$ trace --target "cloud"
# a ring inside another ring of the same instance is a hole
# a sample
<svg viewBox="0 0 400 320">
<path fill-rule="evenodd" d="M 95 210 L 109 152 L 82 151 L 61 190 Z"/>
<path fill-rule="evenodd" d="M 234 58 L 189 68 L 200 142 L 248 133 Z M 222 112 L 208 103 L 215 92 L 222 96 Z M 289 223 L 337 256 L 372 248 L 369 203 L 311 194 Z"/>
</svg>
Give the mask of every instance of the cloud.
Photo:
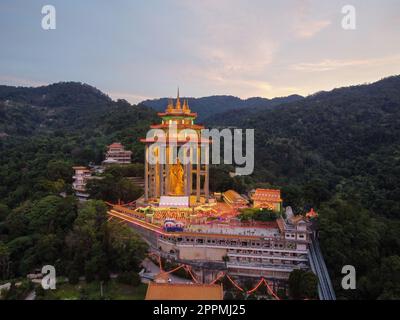
<svg viewBox="0 0 400 320">
<path fill-rule="evenodd" d="M 294 34 L 296 38 L 305 39 L 313 38 L 312 37 L 320 32 L 327 27 L 333 23 L 327 17 L 321 16 L 321 10 L 318 5 L 314 2 L 309 0 L 296 0 L 292 8 L 292 16 L 293 14 L 291 29 Z"/>
<path fill-rule="evenodd" d="M 5 85 L 16 86 L 23 86 L 36 87 L 41 86 L 49 84 L 48 83 L 41 81 L 40 81 L 12 76 L 7 75 L 3 76 L 0 75 L 0 82 L 4 83 Z"/>
<path fill-rule="evenodd" d="M 331 21 L 327 20 L 319 20 L 315 21 L 304 21 L 298 24 L 296 24 L 294 28 L 296 36 L 299 38 L 305 38 L 303 39 L 311 38 L 318 33 L 331 24 Z"/>
<path fill-rule="evenodd" d="M 395 55 L 382 58 L 360 59 L 340 60 L 330 59 L 326 59 L 319 62 L 311 63 L 300 63 L 291 65 L 289 69 L 297 71 L 308 72 L 322 72 L 331 71 L 343 68 L 354 67 L 366 66 L 370 67 L 386 65 L 391 64 L 400 64 L 400 55 Z"/>
<path fill-rule="evenodd" d="M 135 104 L 145 100 L 152 99 L 155 97 L 151 97 L 143 95 L 132 93 L 126 92 L 122 92 L 110 91 L 112 92 L 108 92 L 108 94 L 113 100 L 124 99 L 133 104 Z"/>
</svg>

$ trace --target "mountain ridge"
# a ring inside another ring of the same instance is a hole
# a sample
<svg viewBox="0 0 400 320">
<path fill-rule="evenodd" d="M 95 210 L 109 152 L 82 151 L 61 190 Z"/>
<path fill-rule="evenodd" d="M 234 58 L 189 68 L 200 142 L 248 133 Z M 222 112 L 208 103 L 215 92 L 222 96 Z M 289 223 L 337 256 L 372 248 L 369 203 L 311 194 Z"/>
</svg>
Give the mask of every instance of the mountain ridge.
<svg viewBox="0 0 400 320">
<path fill-rule="evenodd" d="M 181 97 L 181 99 L 187 99 L 190 107 L 192 111 L 198 113 L 198 121 L 209 121 L 206 119 L 213 117 L 214 115 L 235 110 L 248 109 L 256 110 L 263 109 L 268 109 L 279 105 L 283 103 L 298 101 L 304 99 L 304 97 L 297 95 L 292 95 L 285 97 L 279 97 L 270 99 L 258 97 L 253 97 L 244 99 L 231 95 L 215 95 L 200 98 L 186 97 Z M 152 108 L 157 111 L 164 111 L 170 98 L 161 98 L 157 99 L 144 100 L 138 104 Z"/>
</svg>

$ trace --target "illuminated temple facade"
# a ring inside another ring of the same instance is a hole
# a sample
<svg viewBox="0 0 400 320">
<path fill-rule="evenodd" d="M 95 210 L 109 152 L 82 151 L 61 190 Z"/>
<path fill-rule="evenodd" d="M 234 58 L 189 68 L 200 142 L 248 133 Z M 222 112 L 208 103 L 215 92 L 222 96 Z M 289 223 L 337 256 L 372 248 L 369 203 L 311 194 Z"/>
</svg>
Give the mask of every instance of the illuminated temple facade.
<svg viewBox="0 0 400 320">
<path fill-rule="evenodd" d="M 110 217 L 125 220 L 135 229 L 150 246 L 150 251 L 172 262 L 190 265 L 200 283 L 211 283 L 221 271 L 239 279 L 264 277 L 278 286 L 284 284 L 293 270 L 298 269 L 310 270 L 314 264 L 309 249 L 312 242 L 312 220 L 318 216 L 313 210 L 306 216 L 295 216 L 290 208 L 283 208 L 280 190 L 266 189 L 255 189 L 248 195 L 240 194 L 233 190 L 227 190 L 220 195 L 209 192 L 209 154 L 210 140 L 201 136 L 201 131 L 204 127 L 194 123 L 198 115 L 191 111 L 187 100 L 180 101 L 179 90 L 176 101 L 170 100 L 164 112 L 157 113 L 162 122 L 151 126 L 151 131 L 141 141 L 145 146 L 144 194 L 140 199 L 124 205 L 112 205 L 108 213 Z M 251 209 L 256 212 L 268 209 L 277 213 L 277 219 L 268 222 L 244 221 L 239 217 L 244 209 Z M 177 156 L 180 152 L 182 156 L 179 161 Z"/>
<path fill-rule="evenodd" d="M 144 199 L 145 203 L 158 203 L 161 197 L 187 197 L 190 201 L 188 202 L 192 204 L 209 201 L 209 167 L 208 163 L 209 141 L 201 138 L 201 131 L 204 127 L 194 123 L 197 117 L 196 113 L 191 112 L 187 100 L 181 102 L 178 89 L 178 94 L 175 105 L 171 99 L 165 111 L 157 114 L 161 119 L 161 123 L 153 125 L 151 127 L 153 134 L 140 141 L 145 144 L 145 170 L 144 177 L 145 181 L 144 192 L 145 190 Z M 182 163 L 177 156 L 180 152 L 188 160 Z M 151 157 L 154 161 L 148 161 Z"/>
</svg>

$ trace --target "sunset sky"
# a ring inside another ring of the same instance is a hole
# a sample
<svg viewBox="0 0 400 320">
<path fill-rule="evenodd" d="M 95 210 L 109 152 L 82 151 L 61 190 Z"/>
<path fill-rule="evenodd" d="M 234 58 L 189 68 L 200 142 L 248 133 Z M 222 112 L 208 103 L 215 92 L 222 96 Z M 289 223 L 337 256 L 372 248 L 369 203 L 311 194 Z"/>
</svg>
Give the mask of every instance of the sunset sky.
<svg viewBox="0 0 400 320">
<path fill-rule="evenodd" d="M 249 1 L 233 0 L 150 0 L 142 1 L 70 0 L 66 1 L 48 0 L 1 0 L 0 5 L 0 84 L 34 86 L 63 81 L 79 81 L 93 85 L 116 99 L 123 98 L 134 103 L 145 99 L 176 95 L 176 86 L 180 86 L 182 95 L 195 97 L 224 94 L 235 95 L 243 98 L 258 96 L 271 98 L 295 93 L 305 95 L 342 86 L 375 81 L 390 75 L 400 74 L 400 0 L 347 0 L 343 1 L 279 0 L 253 0 Z M 357 30 L 343 30 L 341 8 L 348 3 L 356 8 Z M 56 30 L 42 30 L 42 7 L 48 3 L 56 7 Z"/>
</svg>

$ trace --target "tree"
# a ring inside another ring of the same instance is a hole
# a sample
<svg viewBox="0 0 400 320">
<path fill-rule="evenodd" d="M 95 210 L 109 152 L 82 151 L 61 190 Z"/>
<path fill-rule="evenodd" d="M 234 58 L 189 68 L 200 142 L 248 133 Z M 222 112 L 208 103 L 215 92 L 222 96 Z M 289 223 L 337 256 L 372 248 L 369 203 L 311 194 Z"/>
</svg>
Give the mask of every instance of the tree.
<svg viewBox="0 0 400 320">
<path fill-rule="evenodd" d="M 0 279 L 8 279 L 9 275 L 10 263 L 10 253 L 8 247 L 4 243 L 0 241 Z"/>
<path fill-rule="evenodd" d="M 340 284 L 343 276 L 336 270 L 340 270 L 343 265 L 351 265 L 355 267 L 357 271 L 357 275 L 360 279 L 364 276 L 371 278 L 371 270 L 378 268 L 380 240 L 379 225 L 375 219 L 371 218 L 371 213 L 359 204 L 353 201 L 346 201 L 339 198 L 324 205 L 319 211 L 319 222 L 320 230 L 319 235 L 322 251 L 333 281 L 338 296 L 355 299 L 365 296 L 361 290 L 362 286 L 358 286 L 356 292 L 347 291 L 343 290 Z M 341 266 L 334 270 L 329 266 Z"/>
<path fill-rule="evenodd" d="M 304 206 L 304 202 L 303 195 L 301 188 L 295 185 L 289 185 L 282 188 L 282 198 L 284 202 L 283 204 L 286 208 L 286 206 L 291 206 L 294 212 L 299 213 L 301 212 Z"/>
<path fill-rule="evenodd" d="M 139 198 L 142 193 L 142 189 L 130 180 L 127 178 L 120 177 L 119 170 L 115 177 L 108 173 L 101 179 L 91 179 L 87 184 L 87 189 L 89 194 L 91 198 L 101 200 L 112 202 L 122 201 L 127 202 L 133 201 Z"/>
<path fill-rule="evenodd" d="M 314 273 L 300 269 L 296 269 L 291 272 L 289 279 L 289 289 L 291 298 L 295 300 L 312 299 L 317 298 L 317 294 L 318 280 L 317 276 Z"/>
<path fill-rule="evenodd" d="M 107 222 L 107 207 L 102 201 L 96 200 L 90 200 L 80 208 L 72 230 L 67 237 L 66 242 L 69 254 L 69 259 L 75 262 L 70 268 L 75 272 L 84 273 L 89 281 L 96 279 L 107 281 L 111 272 L 138 272 L 140 263 L 144 258 L 146 254 L 148 246 L 128 227 L 112 221 Z"/>
<path fill-rule="evenodd" d="M 247 208 L 242 210 L 238 217 L 241 221 L 247 221 L 251 220 L 265 222 L 271 221 L 275 221 L 279 216 L 280 214 L 274 211 L 269 209 L 251 208 Z"/>
<path fill-rule="evenodd" d="M 28 214 L 32 206 L 31 202 L 25 202 L 17 208 L 12 211 L 6 218 L 5 224 L 8 231 L 10 240 L 24 235 L 28 233 L 28 225 L 29 221 Z"/>
<path fill-rule="evenodd" d="M 112 269 L 116 272 L 125 272 L 134 271 L 138 272 L 140 269 L 140 264 L 146 256 L 148 249 L 148 245 L 135 233 L 128 226 L 112 221 L 108 223 L 109 230 L 110 258 Z"/>
<path fill-rule="evenodd" d="M 118 199 L 124 202 L 128 202 L 133 201 L 137 199 L 141 196 L 142 192 L 142 189 L 140 188 L 135 184 L 131 181 L 126 178 L 121 178 L 123 179 L 119 180 L 116 186 L 116 190 Z"/>
<path fill-rule="evenodd" d="M 49 180 L 54 181 L 61 180 L 69 182 L 72 182 L 72 178 L 73 172 L 71 163 L 67 161 L 61 160 L 52 160 L 48 162 L 47 167 L 47 176 Z"/>
<path fill-rule="evenodd" d="M 0 222 L 4 221 L 7 217 L 10 212 L 10 211 L 7 205 L 0 203 Z"/>
<path fill-rule="evenodd" d="M 44 234 L 51 233 L 57 233 L 64 234 L 65 230 L 69 230 L 72 226 L 72 224 L 76 216 L 76 201 L 71 197 L 63 198 L 59 196 L 47 196 L 34 204 L 28 214 L 29 222 L 29 227 L 32 232 Z"/>
<path fill-rule="evenodd" d="M 380 269 L 380 283 L 382 290 L 382 292 L 378 298 L 384 300 L 400 300 L 400 256 L 396 255 L 397 256 L 391 256 L 383 259 Z"/>
<path fill-rule="evenodd" d="M 332 195 L 331 194 L 327 188 L 325 183 L 321 180 L 313 180 L 305 185 L 303 188 L 303 196 L 305 201 L 309 206 L 314 207 L 319 207 L 322 202 L 325 202 L 329 200 Z"/>
<path fill-rule="evenodd" d="M 133 271 L 128 271 L 119 274 L 117 280 L 121 283 L 130 285 L 137 286 L 141 283 L 141 279 L 138 273 Z"/>
</svg>

